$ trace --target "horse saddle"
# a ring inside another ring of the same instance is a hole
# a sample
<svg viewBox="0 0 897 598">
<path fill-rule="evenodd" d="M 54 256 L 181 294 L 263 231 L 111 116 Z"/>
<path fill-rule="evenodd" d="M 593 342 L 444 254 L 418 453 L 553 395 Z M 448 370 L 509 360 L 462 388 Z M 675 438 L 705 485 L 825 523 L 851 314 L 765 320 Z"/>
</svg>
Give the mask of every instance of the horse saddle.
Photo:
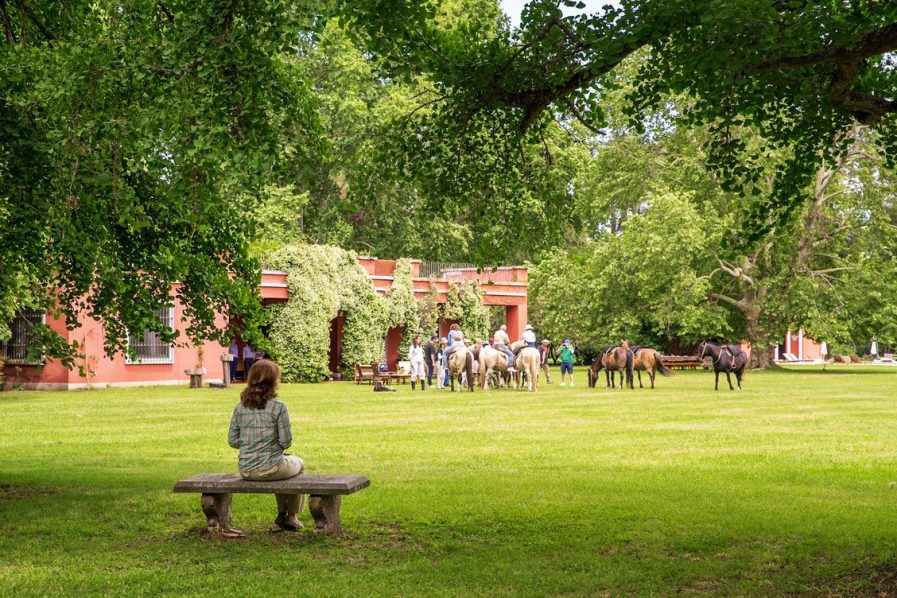
<svg viewBox="0 0 897 598">
<path fill-rule="evenodd" d="M 739 347 L 735 345 L 730 344 L 726 346 L 732 356 L 735 357 L 739 356 L 743 354 L 743 352 Z"/>
</svg>

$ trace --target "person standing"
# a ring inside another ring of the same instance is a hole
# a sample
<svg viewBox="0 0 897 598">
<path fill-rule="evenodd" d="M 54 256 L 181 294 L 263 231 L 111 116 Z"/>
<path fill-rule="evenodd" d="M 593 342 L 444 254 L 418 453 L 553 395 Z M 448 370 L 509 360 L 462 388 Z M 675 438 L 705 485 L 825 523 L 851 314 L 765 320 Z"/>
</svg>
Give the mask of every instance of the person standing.
<svg viewBox="0 0 897 598">
<path fill-rule="evenodd" d="M 413 340 L 408 353 L 408 358 L 411 368 L 411 378 L 410 376 L 412 390 L 415 390 L 416 382 L 419 381 L 421 386 L 421 390 L 425 390 L 425 380 L 424 367 L 425 363 L 423 347 L 421 345 L 421 340 L 419 336 L 415 336 Z"/>
<path fill-rule="evenodd" d="M 245 342 L 242 350 L 242 354 L 244 369 L 244 380 L 248 380 L 248 373 L 255 361 L 255 351 L 248 342 Z"/>
<path fill-rule="evenodd" d="M 551 384 L 550 373 L 550 368 L 547 362 L 549 351 L 549 339 L 543 339 L 542 343 L 540 344 L 538 348 L 540 355 L 540 368 L 545 375 L 547 384 Z"/>
<path fill-rule="evenodd" d="M 435 364 L 437 389 L 445 389 L 445 382 L 444 380 L 446 371 L 445 362 L 445 351 L 447 347 L 447 338 L 442 338 L 439 343 L 440 345 L 436 353 L 436 359 Z"/>
<path fill-rule="evenodd" d="M 561 358 L 561 386 L 565 386 L 564 379 L 565 373 L 569 374 L 570 386 L 574 386 L 573 371 L 573 366 L 575 351 L 573 345 L 569 339 L 565 339 L 560 350 Z"/>
<path fill-rule="evenodd" d="M 229 363 L 230 374 L 230 378 L 231 382 L 235 381 L 237 373 L 237 369 L 239 358 L 240 353 L 238 345 L 236 339 L 233 339 L 231 344 L 227 352 L 232 356 L 232 360 Z"/>
<path fill-rule="evenodd" d="M 434 341 L 438 341 L 438 336 L 432 335 L 428 343 L 424 349 L 424 361 L 426 368 L 427 384 L 432 388 L 434 373 L 437 349 Z"/>
</svg>

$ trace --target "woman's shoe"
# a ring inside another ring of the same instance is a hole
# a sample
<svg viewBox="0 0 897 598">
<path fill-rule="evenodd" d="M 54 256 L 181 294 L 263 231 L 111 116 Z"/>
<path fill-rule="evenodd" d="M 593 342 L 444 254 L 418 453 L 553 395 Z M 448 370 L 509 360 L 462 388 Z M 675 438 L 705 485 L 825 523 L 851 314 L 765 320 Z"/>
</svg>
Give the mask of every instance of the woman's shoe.
<svg viewBox="0 0 897 598">
<path fill-rule="evenodd" d="M 295 515 L 284 512 L 280 512 L 274 522 L 276 526 L 285 531 L 296 531 L 304 527 Z"/>
</svg>

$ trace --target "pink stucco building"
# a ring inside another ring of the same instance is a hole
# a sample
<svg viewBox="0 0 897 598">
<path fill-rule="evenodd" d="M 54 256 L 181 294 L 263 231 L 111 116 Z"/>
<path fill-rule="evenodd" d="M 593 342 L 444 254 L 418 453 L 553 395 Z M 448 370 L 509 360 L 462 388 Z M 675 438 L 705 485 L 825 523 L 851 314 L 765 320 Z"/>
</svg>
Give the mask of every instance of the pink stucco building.
<svg viewBox="0 0 897 598">
<path fill-rule="evenodd" d="M 188 383 L 187 369 L 206 368 L 206 382 L 222 381 L 222 365 L 220 357 L 228 349 L 214 342 L 206 342 L 198 346 L 175 346 L 162 343 L 154 333 L 147 333 L 130 341 L 138 357 L 132 362 L 120 354 L 110 359 L 103 352 L 103 327 L 94 319 L 84 318 L 80 321 L 81 326 L 70 332 L 63 319 L 54 320 L 39 312 L 21 312 L 13 324 L 13 338 L 3 345 L 5 384 L 30 389 L 77 389 L 97 387 L 184 384 Z M 484 304 L 505 307 L 508 330 L 512 338 L 519 338 L 527 319 L 528 273 L 524 267 L 500 268 L 493 272 L 479 272 L 474 268 L 458 268 L 442 267 L 432 272 L 422 272 L 423 262 L 416 260 L 411 263 L 415 295 L 421 300 L 433 284 L 437 290 L 439 303 L 445 303 L 450 283 L 454 281 L 479 280 L 484 283 Z M 40 363 L 28 363 L 25 353 L 28 323 L 43 320 L 67 341 L 78 341 L 83 357 L 78 363 L 84 371 L 83 377 L 78 369 L 69 370 L 57 361 L 49 358 Z M 364 257 L 357 261 L 368 273 L 374 288 L 381 296 L 386 293 L 393 279 L 396 261 Z M 263 271 L 259 292 L 265 303 L 285 302 L 290 298 L 284 271 Z M 340 362 L 342 326 L 338 316 L 331 324 L 331 370 L 336 372 Z M 391 329 L 384 340 L 384 352 L 391 367 L 395 367 L 402 330 Z M 159 313 L 160 317 L 182 332 L 181 307 L 177 302 L 173 308 Z M 216 320 L 223 329 L 227 327 L 227 318 L 220 314 Z M 452 322 L 442 321 L 443 333 Z"/>
</svg>

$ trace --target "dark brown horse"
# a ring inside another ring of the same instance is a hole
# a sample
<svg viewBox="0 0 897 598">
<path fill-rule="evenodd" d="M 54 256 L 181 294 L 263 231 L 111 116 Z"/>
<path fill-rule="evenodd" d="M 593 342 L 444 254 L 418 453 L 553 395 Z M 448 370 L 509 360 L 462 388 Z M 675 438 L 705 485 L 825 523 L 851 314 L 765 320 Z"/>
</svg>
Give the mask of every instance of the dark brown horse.
<svg viewBox="0 0 897 598">
<path fill-rule="evenodd" d="M 646 371 L 649 376 L 652 390 L 654 388 L 655 378 L 658 372 L 665 376 L 672 376 L 673 372 L 663 364 L 661 354 L 655 350 L 649 347 L 631 347 L 634 356 L 633 371 L 637 372 L 640 388 L 643 388 L 641 376 L 641 371 Z M 628 347 L 628 343 L 623 342 L 623 346 Z"/>
<path fill-rule="evenodd" d="M 597 382 L 599 372 L 604 368 L 606 375 L 606 388 L 616 388 L 615 381 L 615 372 L 619 372 L 620 382 L 620 389 L 625 388 L 624 375 L 630 389 L 634 389 L 633 366 L 633 352 L 620 345 L 612 345 L 604 348 L 599 355 L 593 362 L 588 373 L 589 387 L 595 387 Z"/>
<path fill-rule="evenodd" d="M 697 349 L 699 360 L 710 356 L 715 374 L 715 390 L 718 390 L 719 373 L 725 371 L 730 390 L 734 390 L 731 380 L 731 373 L 735 373 L 738 389 L 742 390 L 742 379 L 744 370 L 747 364 L 747 355 L 736 346 L 732 345 L 726 345 L 706 340 L 700 343 Z"/>
</svg>

